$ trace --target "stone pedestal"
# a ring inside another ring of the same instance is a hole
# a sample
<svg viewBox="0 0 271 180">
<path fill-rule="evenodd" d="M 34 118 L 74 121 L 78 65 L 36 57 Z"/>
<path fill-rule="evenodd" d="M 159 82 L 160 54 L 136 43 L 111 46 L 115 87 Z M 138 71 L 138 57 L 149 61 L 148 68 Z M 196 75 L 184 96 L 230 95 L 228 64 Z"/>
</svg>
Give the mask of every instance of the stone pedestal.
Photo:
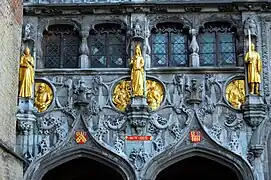
<svg viewBox="0 0 271 180">
<path fill-rule="evenodd" d="M 127 108 L 128 112 L 127 114 L 130 121 L 131 126 L 134 131 L 131 133 L 134 135 L 143 135 L 146 133 L 146 129 L 145 129 L 147 122 L 149 119 L 149 109 L 148 105 L 146 101 L 146 97 L 132 97 L 131 102 L 131 103 Z"/>
<path fill-rule="evenodd" d="M 189 55 L 190 66 L 191 65 L 193 67 L 199 67 L 200 66 L 199 59 L 199 55 L 197 53 L 193 53 Z"/>
<path fill-rule="evenodd" d="M 36 118 L 35 114 L 37 111 L 34 107 L 33 99 L 29 98 L 19 98 L 18 111 L 16 115 L 17 121 L 17 129 L 19 133 L 17 136 L 17 144 L 21 145 L 18 148 L 19 152 L 24 155 L 27 154 L 32 154 L 32 149 L 29 147 L 32 145 L 33 141 L 31 136 L 33 133 L 33 128 L 35 124 L 36 120 Z"/>
<path fill-rule="evenodd" d="M 82 68 L 89 68 L 90 67 L 89 60 L 88 56 L 84 54 L 82 54 L 81 56 L 80 54 L 79 61 L 79 67 Z"/>
<path fill-rule="evenodd" d="M 263 101 L 263 99 L 261 96 L 255 95 L 247 95 L 246 97 L 246 101 L 242 107 L 242 108 L 244 111 L 244 118 L 247 124 L 253 128 L 253 130 L 257 128 L 265 118 L 266 116 L 266 106 Z"/>
</svg>

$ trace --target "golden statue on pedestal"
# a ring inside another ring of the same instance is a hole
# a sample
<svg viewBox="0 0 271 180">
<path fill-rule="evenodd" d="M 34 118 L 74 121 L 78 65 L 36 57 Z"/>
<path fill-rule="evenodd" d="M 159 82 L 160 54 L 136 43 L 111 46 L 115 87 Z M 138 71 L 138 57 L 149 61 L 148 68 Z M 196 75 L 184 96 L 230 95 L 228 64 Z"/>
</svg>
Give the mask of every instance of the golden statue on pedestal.
<svg viewBox="0 0 271 180">
<path fill-rule="evenodd" d="M 248 78 L 249 88 L 250 94 L 255 94 L 259 95 L 259 84 L 261 83 L 261 79 L 260 74 L 262 70 L 262 62 L 260 56 L 260 54 L 256 51 L 255 50 L 255 46 L 252 42 L 251 44 L 250 30 L 249 33 L 249 50 L 246 54 L 245 57 L 245 61 L 248 65 Z"/>
<path fill-rule="evenodd" d="M 32 97 L 32 93 L 34 80 L 34 59 L 31 55 L 30 53 L 30 49 L 27 47 L 24 51 L 24 55 L 21 57 L 20 62 L 19 81 L 19 97 Z"/>
<path fill-rule="evenodd" d="M 127 106 L 130 102 L 130 81 L 128 81 L 122 80 L 115 88 L 113 94 L 113 98 L 112 100 L 116 107 L 122 111 L 124 111 Z"/>
<path fill-rule="evenodd" d="M 37 106 L 38 112 L 44 112 L 48 107 L 50 105 L 52 101 L 52 97 L 53 97 L 51 88 L 46 84 L 44 83 L 36 83 L 35 100 L 35 106 L 36 108 Z"/>
<path fill-rule="evenodd" d="M 131 71 L 131 76 L 132 92 L 132 96 L 143 96 L 144 94 L 144 60 L 141 54 L 141 51 L 140 44 L 137 44 L 136 46 L 134 55 L 131 60 L 130 65 L 132 70 Z"/>
<path fill-rule="evenodd" d="M 155 110 L 156 109 L 160 106 L 164 96 L 163 88 L 160 84 L 155 81 L 149 80 L 147 80 L 147 102 L 151 109 L 151 110 Z"/>
<path fill-rule="evenodd" d="M 244 80 L 234 80 L 227 86 L 226 91 L 226 98 L 233 107 L 240 109 L 241 105 L 245 102 L 245 84 Z"/>
</svg>

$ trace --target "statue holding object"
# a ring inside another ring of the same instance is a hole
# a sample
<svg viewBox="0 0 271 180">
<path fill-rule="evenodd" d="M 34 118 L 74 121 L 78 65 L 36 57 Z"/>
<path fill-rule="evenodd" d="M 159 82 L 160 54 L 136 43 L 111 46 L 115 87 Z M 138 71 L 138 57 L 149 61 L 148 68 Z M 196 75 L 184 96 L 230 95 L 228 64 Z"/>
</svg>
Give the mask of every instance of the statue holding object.
<svg viewBox="0 0 271 180">
<path fill-rule="evenodd" d="M 255 46 L 252 42 L 251 44 L 251 39 L 250 30 L 248 30 L 249 40 L 249 51 L 246 53 L 245 58 L 245 62 L 247 63 L 248 71 L 248 81 L 250 94 L 253 94 L 260 95 L 259 86 L 261 82 L 261 78 L 260 74 L 262 70 L 262 62 L 260 56 L 260 54 L 255 50 Z"/>
</svg>

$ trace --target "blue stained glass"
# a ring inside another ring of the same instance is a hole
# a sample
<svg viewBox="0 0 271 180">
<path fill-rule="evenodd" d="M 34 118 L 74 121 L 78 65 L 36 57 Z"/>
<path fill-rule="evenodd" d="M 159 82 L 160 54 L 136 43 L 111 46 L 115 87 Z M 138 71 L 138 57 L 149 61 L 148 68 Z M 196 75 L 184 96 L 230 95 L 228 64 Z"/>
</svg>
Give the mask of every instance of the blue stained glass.
<svg viewBox="0 0 271 180">
<path fill-rule="evenodd" d="M 157 34 L 153 36 L 153 42 L 156 44 L 167 43 L 167 34 Z"/>
<path fill-rule="evenodd" d="M 172 47 L 172 53 L 175 54 L 185 54 L 186 53 L 185 44 L 173 44 Z"/>
<path fill-rule="evenodd" d="M 222 61 L 223 59 L 222 64 L 234 64 L 235 62 L 235 57 L 234 53 L 222 53 L 221 55 Z"/>
<path fill-rule="evenodd" d="M 233 42 L 233 35 L 228 33 L 221 33 L 220 36 L 220 42 Z"/>
<path fill-rule="evenodd" d="M 182 54 L 184 55 L 173 55 L 172 58 L 172 65 L 186 65 L 187 63 L 187 58 L 186 54 Z"/>
<path fill-rule="evenodd" d="M 201 43 L 215 43 L 215 33 L 205 33 L 201 38 Z"/>
<path fill-rule="evenodd" d="M 155 54 L 165 54 L 166 52 L 166 44 L 154 44 L 153 46 L 153 50 Z"/>
<path fill-rule="evenodd" d="M 171 33 L 171 43 L 176 44 L 184 44 L 185 42 L 185 36 L 181 35 L 182 34 L 177 34 Z"/>
<path fill-rule="evenodd" d="M 202 45 L 201 48 L 201 53 L 213 53 L 215 50 L 215 44 L 213 43 L 207 43 L 205 44 L 200 44 Z"/>
<path fill-rule="evenodd" d="M 201 64 L 202 65 L 215 65 L 215 58 L 216 58 L 215 54 L 202 54 L 201 57 L 201 61 L 202 59 Z"/>
</svg>

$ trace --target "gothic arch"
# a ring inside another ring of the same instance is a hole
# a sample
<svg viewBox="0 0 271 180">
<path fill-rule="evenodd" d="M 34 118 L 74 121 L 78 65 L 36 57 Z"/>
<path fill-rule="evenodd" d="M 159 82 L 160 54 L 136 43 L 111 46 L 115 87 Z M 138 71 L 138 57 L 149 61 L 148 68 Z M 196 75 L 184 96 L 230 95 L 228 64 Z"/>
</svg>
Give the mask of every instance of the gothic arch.
<svg viewBox="0 0 271 180">
<path fill-rule="evenodd" d="M 146 168 L 146 169 L 142 174 L 143 180 L 155 180 L 159 173 L 170 166 L 185 159 L 192 157 L 197 156 L 211 160 L 212 160 L 225 166 L 234 171 L 240 180 L 254 180 L 253 173 L 250 166 L 240 157 L 229 152 L 227 152 L 221 149 L 219 150 L 214 150 L 214 147 L 209 147 L 201 145 L 195 146 L 187 146 L 184 148 L 179 148 L 172 152 L 167 152 L 167 154 L 163 153 L 152 160 L 151 161 Z"/>
<path fill-rule="evenodd" d="M 88 147 L 84 146 L 84 147 L 80 146 L 82 147 L 73 147 L 69 149 L 64 150 L 60 150 L 54 154 L 50 153 L 47 154 L 33 163 L 31 165 L 26 171 L 24 176 L 24 180 L 42 180 L 42 179 L 46 174 L 46 173 L 55 168 L 67 162 L 74 160 L 78 158 L 85 158 L 93 160 L 108 166 L 119 173 L 123 178 L 125 180 L 131 180 L 135 179 L 135 175 L 133 171 L 131 166 L 123 159 L 119 157 L 113 156 L 110 152 L 106 152 L 103 150 L 95 148 L 95 149 Z"/>
</svg>

